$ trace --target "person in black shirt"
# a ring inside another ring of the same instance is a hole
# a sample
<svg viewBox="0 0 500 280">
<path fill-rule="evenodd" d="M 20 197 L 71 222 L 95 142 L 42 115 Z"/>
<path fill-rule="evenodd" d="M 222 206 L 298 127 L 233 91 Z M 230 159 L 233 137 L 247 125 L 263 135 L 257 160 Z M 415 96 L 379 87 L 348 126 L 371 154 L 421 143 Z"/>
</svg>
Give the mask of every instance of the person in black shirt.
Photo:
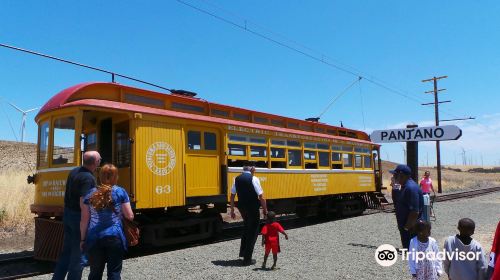
<svg viewBox="0 0 500 280">
<path fill-rule="evenodd" d="M 263 191 L 258 178 L 253 175 L 255 171 L 255 167 L 247 165 L 242 168 L 244 172 L 236 178 L 231 190 L 230 204 L 231 210 L 230 214 L 233 219 L 235 218 L 234 205 L 235 196 L 238 195 L 238 208 L 243 220 L 243 231 L 241 241 L 239 256 L 244 258 L 243 259 L 242 265 L 250 265 L 255 263 L 255 260 L 252 260 L 252 256 L 259 229 L 260 213 L 259 209 L 262 205 L 264 215 L 267 215 L 267 208 L 266 201 L 263 196 Z"/>
<path fill-rule="evenodd" d="M 81 279 L 82 270 L 85 263 L 80 247 L 80 222 L 81 214 L 80 205 L 84 196 L 92 189 L 96 187 L 96 181 L 93 173 L 100 164 L 101 157 L 97 151 L 89 151 L 84 153 L 83 158 L 83 166 L 74 168 L 70 173 L 67 179 L 65 191 L 63 221 L 64 232 L 63 249 L 58 260 L 52 280 L 64 279 L 67 273 L 67 279 Z"/>
</svg>

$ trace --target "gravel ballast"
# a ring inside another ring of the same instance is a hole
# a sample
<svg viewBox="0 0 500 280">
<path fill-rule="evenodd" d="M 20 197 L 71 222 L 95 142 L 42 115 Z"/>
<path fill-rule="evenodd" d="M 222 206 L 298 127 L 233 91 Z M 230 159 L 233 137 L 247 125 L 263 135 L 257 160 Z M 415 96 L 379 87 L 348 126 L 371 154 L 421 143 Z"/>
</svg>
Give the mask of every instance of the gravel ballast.
<svg viewBox="0 0 500 280">
<path fill-rule="evenodd" d="M 392 267 L 383 267 L 377 264 L 374 257 L 376 247 L 382 244 L 390 244 L 400 248 L 400 241 L 393 212 L 369 215 L 328 222 L 300 228 L 288 230 L 289 240 L 281 239 L 281 253 L 278 260 L 278 270 L 272 271 L 259 269 L 263 258 L 263 249 L 260 245 L 260 235 L 255 248 L 254 257 L 257 261 L 255 265 L 247 267 L 236 266 L 236 262 L 239 246 L 239 240 L 230 241 L 173 251 L 124 261 L 122 275 L 122 279 L 305 279 L 410 279 L 406 262 L 399 260 Z M 457 221 L 463 217 L 472 218 L 476 223 L 476 232 L 473 237 L 481 243 L 486 252 L 489 252 L 493 235 L 500 216 L 500 192 L 475 198 L 437 203 L 435 207 L 438 219 L 433 224 L 432 235 L 439 243 L 441 251 L 446 236 L 456 234 Z M 44 275 L 35 279 L 49 279 L 52 275 Z M 83 279 L 88 277 L 88 268 L 85 268 Z M 272 257 L 269 258 L 268 267 L 272 262 Z"/>
</svg>

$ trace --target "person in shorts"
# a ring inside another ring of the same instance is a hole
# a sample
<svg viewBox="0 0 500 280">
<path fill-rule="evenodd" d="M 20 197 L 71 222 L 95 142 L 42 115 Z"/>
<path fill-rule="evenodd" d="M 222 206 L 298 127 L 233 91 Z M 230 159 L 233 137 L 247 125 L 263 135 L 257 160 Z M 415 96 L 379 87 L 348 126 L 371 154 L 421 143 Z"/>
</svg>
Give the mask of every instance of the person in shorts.
<svg viewBox="0 0 500 280">
<path fill-rule="evenodd" d="M 261 232 L 262 236 L 262 246 L 265 246 L 265 251 L 264 260 L 262 266 L 263 269 L 265 269 L 268 256 L 271 251 L 273 255 L 273 264 L 271 268 L 273 271 L 276 267 L 277 259 L 277 255 L 280 251 L 279 240 L 279 233 L 282 233 L 288 241 L 288 236 L 281 225 L 275 221 L 275 214 L 273 211 L 269 211 L 267 215 L 267 221 L 263 228 Z"/>
</svg>

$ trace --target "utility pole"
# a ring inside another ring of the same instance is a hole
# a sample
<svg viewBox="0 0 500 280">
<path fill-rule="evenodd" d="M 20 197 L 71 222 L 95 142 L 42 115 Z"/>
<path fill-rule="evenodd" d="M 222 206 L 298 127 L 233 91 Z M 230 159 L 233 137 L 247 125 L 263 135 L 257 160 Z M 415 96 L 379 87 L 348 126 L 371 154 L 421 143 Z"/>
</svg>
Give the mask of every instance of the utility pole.
<svg viewBox="0 0 500 280">
<path fill-rule="evenodd" d="M 422 82 L 426 82 L 433 81 L 434 86 L 434 90 L 425 92 L 426 93 L 433 93 L 434 95 L 434 103 L 426 103 L 421 105 L 429 105 L 434 104 L 435 112 L 435 125 L 439 127 L 439 103 L 443 103 L 450 102 L 452 101 L 445 101 L 439 102 L 438 99 L 438 92 L 446 90 L 447 89 L 438 89 L 437 82 L 438 80 L 443 79 L 448 77 L 446 76 L 443 76 L 439 77 L 434 77 L 430 79 L 422 80 Z M 436 141 L 437 166 L 438 188 L 438 193 L 442 193 L 441 174 L 441 169 L 440 146 L 440 141 Z"/>
</svg>

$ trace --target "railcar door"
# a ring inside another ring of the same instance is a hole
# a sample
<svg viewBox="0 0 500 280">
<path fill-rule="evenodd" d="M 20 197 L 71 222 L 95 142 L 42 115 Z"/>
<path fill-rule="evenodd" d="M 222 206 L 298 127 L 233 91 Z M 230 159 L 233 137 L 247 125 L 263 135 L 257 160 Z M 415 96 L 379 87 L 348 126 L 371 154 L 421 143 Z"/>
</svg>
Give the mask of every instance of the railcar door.
<svg viewBox="0 0 500 280">
<path fill-rule="evenodd" d="M 186 133 L 186 197 L 214 196 L 221 194 L 220 173 L 220 134 L 216 129 L 189 127 L 185 129 Z"/>
<path fill-rule="evenodd" d="M 183 176 L 182 134 L 180 125 L 157 121 L 141 120 L 134 120 L 135 135 L 134 150 L 135 155 L 134 160 L 134 171 L 136 199 L 136 208 L 155 208 L 176 206 L 180 206 L 184 205 L 185 199 L 185 192 Z"/>
<path fill-rule="evenodd" d="M 118 184 L 126 190 L 131 197 L 131 201 L 135 195 L 132 191 L 131 186 L 131 140 L 129 134 L 129 120 L 114 124 L 114 143 L 115 143 L 113 151 L 114 153 L 114 157 L 113 161 L 118 169 L 119 177 Z"/>
</svg>

